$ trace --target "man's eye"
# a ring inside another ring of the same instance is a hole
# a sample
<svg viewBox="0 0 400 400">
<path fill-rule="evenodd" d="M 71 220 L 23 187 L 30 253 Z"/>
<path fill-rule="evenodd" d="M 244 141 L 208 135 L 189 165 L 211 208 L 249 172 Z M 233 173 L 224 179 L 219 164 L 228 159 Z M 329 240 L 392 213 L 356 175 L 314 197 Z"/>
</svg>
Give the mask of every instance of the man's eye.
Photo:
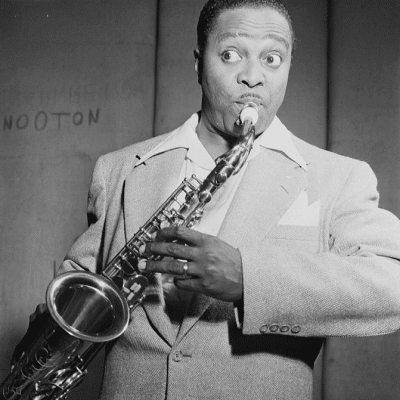
<svg viewBox="0 0 400 400">
<path fill-rule="evenodd" d="M 265 60 L 266 60 L 267 65 L 273 68 L 278 68 L 281 64 L 283 60 L 282 61 L 282 57 L 277 54 L 271 54 L 267 56 Z"/>
<path fill-rule="evenodd" d="M 227 62 L 235 62 L 241 60 L 241 58 L 239 54 L 236 51 L 232 50 L 227 50 L 222 53 L 222 59 Z"/>
</svg>

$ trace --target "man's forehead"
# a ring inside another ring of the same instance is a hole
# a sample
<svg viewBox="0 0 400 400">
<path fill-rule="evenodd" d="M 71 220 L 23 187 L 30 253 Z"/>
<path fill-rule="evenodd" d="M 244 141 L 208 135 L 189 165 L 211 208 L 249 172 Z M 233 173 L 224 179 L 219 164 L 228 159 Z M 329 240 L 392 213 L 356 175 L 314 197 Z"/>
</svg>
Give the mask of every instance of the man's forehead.
<svg viewBox="0 0 400 400">
<path fill-rule="evenodd" d="M 292 40 L 292 32 L 291 27 L 286 17 L 279 12 L 272 8 L 267 6 L 261 7 L 245 7 L 223 10 L 218 17 L 212 30 L 211 34 L 218 43 L 226 39 L 238 37 L 269 39 L 274 39 L 284 43 L 286 47 L 290 47 Z"/>
<path fill-rule="evenodd" d="M 233 31 L 227 31 L 222 33 L 216 37 L 216 42 L 219 43 L 230 38 L 234 39 L 242 37 L 247 38 L 258 38 L 257 37 L 246 32 L 242 32 L 239 30 L 235 30 L 237 31 L 231 30 Z M 289 37 L 274 33 L 266 33 L 259 38 L 267 40 L 268 39 L 273 40 L 280 43 L 286 47 L 287 51 L 290 47 L 291 43 Z"/>
</svg>

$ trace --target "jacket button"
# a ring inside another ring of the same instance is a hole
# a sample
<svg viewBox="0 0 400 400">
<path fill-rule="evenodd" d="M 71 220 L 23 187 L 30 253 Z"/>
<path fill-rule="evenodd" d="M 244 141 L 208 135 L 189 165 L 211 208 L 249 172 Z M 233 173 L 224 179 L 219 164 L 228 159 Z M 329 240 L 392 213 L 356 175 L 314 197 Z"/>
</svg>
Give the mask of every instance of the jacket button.
<svg viewBox="0 0 400 400">
<path fill-rule="evenodd" d="M 301 327 L 297 325 L 296 325 L 292 327 L 291 332 L 295 334 L 299 333 L 301 331 Z"/>
<path fill-rule="evenodd" d="M 280 331 L 280 332 L 284 333 L 288 332 L 290 328 L 288 327 L 290 326 L 285 325 L 281 326 Z"/>
<path fill-rule="evenodd" d="M 276 324 L 272 324 L 274 325 L 271 325 L 269 329 L 271 333 L 272 332 L 274 333 L 277 332 L 279 330 L 279 326 Z"/>
<path fill-rule="evenodd" d="M 174 351 L 172 355 L 172 357 L 173 361 L 178 362 L 182 361 L 183 357 L 183 355 L 181 351 Z"/>
<path fill-rule="evenodd" d="M 268 332 L 268 325 L 262 325 L 259 330 L 261 334 L 262 332 L 263 334 Z"/>
</svg>

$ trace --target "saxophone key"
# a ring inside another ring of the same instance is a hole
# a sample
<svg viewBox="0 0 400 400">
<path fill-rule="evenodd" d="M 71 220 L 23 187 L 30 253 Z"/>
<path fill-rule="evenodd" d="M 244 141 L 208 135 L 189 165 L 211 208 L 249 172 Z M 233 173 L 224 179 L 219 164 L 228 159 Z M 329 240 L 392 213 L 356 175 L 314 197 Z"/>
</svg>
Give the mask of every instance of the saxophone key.
<svg viewBox="0 0 400 400">
<path fill-rule="evenodd" d="M 203 190 L 198 194 L 199 200 L 202 203 L 207 203 L 211 200 L 212 196 L 211 192 L 207 189 Z"/>
<path fill-rule="evenodd" d="M 221 184 L 225 183 L 228 178 L 228 175 L 224 172 L 219 173 L 216 177 L 216 183 L 219 185 L 223 185 Z"/>
<path fill-rule="evenodd" d="M 123 257 L 120 261 L 121 268 L 124 274 L 128 276 L 129 276 L 133 275 L 139 271 L 138 268 L 138 260 L 136 257 L 132 256 L 128 256 L 127 258 Z"/>
<path fill-rule="evenodd" d="M 124 287 L 123 290 L 126 296 L 126 300 L 132 304 L 132 300 L 136 301 L 137 303 L 143 294 L 149 283 L 148 279 L 143 275 L 138 275 L 130 279 L 129 280 Z"/>
</svg>

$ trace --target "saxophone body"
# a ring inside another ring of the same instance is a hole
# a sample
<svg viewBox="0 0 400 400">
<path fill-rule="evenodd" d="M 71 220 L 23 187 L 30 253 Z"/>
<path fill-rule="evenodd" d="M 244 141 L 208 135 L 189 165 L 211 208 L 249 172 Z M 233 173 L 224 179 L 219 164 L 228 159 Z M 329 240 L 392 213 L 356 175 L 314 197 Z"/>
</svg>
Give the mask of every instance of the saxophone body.
<svg viewBox="0 0 400 400">
<path fill-rule="evenodd" d="M 191 227 L 202 217 L 205 205 L 211 200 L 213 195 L 229 177 L 240 171 L 250 153 L 255 137 L 255 124 L 258 118 L 257 106 L 253 103 L 247 103 L 240 114 L 242 133 L 234 147 L 216 160 L 216 166 L 202 182 L 195 176 L 184 180 L 178 187 L 116 255 L 100 274 L 83 271 L 74 271 L 61 274 L 52 280 L 46 291 L 47 311 L 42 329 L 22 355 L 8 376 L 0 385 L 0 400 L 65 400 L 69 392 L 83 380 L 88 366 L 106 344 L 122 335 L 129 325 L 131 312 L 144 300 L 151 273 L 143 273 L 138 268 L 138 260 L 143 257 L 139 252 L 140 246 L 152 240 L 152 234 L 165 227 L 175 225 Z"/>
</svg>

